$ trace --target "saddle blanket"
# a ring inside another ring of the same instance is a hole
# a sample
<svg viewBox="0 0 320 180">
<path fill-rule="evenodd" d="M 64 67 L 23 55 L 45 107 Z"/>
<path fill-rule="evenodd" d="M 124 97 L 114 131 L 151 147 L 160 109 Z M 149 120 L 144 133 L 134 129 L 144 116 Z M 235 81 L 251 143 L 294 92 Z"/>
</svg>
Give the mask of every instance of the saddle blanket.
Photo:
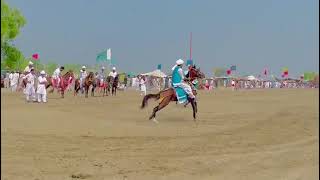
<svg viewBox="0 0 320 180">
<path fill-rule="evenodd" d="M 188 97 L 186 93 L 182 88 L 178 87 L 174 88 L 175 90 L 175 91 L 178 101 L 179 104 L 183 104 L 183 103 L 187 102 Z"/>
</svg>

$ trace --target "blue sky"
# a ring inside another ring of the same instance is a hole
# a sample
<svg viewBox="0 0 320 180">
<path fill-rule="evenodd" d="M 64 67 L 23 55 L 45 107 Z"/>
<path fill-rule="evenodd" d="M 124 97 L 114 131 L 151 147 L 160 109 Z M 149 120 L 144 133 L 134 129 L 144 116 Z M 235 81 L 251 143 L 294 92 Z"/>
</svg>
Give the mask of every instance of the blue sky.
<svg viewBox="0 0 320 180">
<path fill-rule="evenodd" d="M 42 62 L 54 61 L 59 64 L 69 63 L 94 64 L 97 54 L 107 48 L 112 48 L 112 56 L 116 61 L 118 69 L 122 71 L 144 72 L 154 70 L 160 62 L 165 73 L 169 71 L 177 58 L 188 59 L 189 53 L 189 33 L 193 32 L 193 59 L 207 75 L 212 75 L 213 67 L 229 67 L 234 64 L 239 74 L 260 74 L 266 66 L 274 75 L 279 75 L 282 67 L 287 66 L 291 75 L 297 76 L 306 71 L 319 71 L 319 2 L 314 0 L 187 0 L 53 0 L 6 0 L 10 5 L 21 10 L 28 22 L 14 43 L 22 50 L 25 56 L 30 56 L 35 52 L 39 52 Z"/>
</svg>

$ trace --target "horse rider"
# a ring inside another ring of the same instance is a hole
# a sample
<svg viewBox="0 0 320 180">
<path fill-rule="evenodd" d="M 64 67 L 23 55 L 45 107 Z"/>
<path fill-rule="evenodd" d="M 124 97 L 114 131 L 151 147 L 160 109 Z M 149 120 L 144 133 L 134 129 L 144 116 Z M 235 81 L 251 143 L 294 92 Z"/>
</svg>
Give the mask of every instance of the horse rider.
<svg viewBox="0 0 320 180">
<path fill-rule="evenodd" d="M 64 66 L 61 66 L 54 71 L 52 76 L 53 80 L 54 80 L 57 82 L 56 86 L 57 84 L 57 88 L 60 82 L 61 74 L 61 73 L 64 69 Z"/>
<path fill-rule="evenodd" d="M 82 94 L 84 92 L 83 89 L 83 84 L 85 80 L 85 79 L 87 76 L 86 66 L 82 66 L 82 69 L 80 71 L 80 87 Z"/>
<path fill-rule="evenodd" d="M 28 74 L 30 71 L 32 67 L 33 69 L 33 64 L 30 60 L 28 66 L 25 67 L 24 72 L 26 74 Z"/>
<path fill-rule="evenodd" d="M 111 73 L 110 71 L 109 76 L 112 76 L 114 78 L 117 76 L 116 67 L 113 67 Z"/>
<path fill-rule="evenodd" d="M 172 74 L 172 86 L 175 87 L 179 87 L 183 89 L 188 95 L 189 98 L 194 99 L 195 97 L 192 91 L 192 90 L 191 86 L 184 81 L 186 79 L 184 75 L 184 73 L 182 67 L 184 63 L 185 62 L 181 59 L 179 59 L 176 61 L 176 65 L 172 68 L 173 73 Z"/>
<path fill-rule="evenodd" d="M 98 79 L 100 80 L 100 84 L 99 82 L 100 86 L 103 85 L 105 77 L 105 67 L 101 67 L 101 69 L 98 75 L 99 78 Z"/>
</svg>

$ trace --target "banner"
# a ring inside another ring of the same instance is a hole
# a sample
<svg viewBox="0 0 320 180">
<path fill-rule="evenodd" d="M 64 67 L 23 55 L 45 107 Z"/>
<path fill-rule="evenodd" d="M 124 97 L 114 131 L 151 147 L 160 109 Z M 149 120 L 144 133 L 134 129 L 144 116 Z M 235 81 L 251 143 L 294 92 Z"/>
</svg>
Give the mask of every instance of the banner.
<svg viewBox="0 0 320 180">
<path fill-rule="evenodd" d="M 187 64 L 187 66 L 191 65 L 192 67 L 193 63 L 193 60 L 189 60 L 191 59 L 187 60 L 186 66 Z"/>
<path fill-rule="evenodd" d="M 157 69 L 160 70 L 161 70 L 162 66 L 161 64 L 158 64 Z"/>
<path fill-rule="evenodd" d="M 236 71 L 236 66 L 234 65 L 233 64 L 230 68 L 231 71 Z"/>
<path fill-rule="evenodd" d="M 226 71 L 227 75 L 230 75 L 231 73 L 231 69 L 229 69 Z"/>
</svg>

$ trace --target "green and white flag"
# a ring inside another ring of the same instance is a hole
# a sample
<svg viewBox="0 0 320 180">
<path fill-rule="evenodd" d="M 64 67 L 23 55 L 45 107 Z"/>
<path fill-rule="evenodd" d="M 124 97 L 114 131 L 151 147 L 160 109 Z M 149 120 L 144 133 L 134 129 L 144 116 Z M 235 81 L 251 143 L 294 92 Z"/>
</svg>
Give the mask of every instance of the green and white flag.
<svg viewBox="0 0 320 180">
<path fill-rule="evenodd" d="M 108 49 L 107 50 L 107 60 L 111 60 L 111 48 L 110 48 Z"/>
<path fill-rule="evenodd" d="M 96 58 L 96 61 L 99 62 L 103 62 L 109 60 L 107 59 L 107 55 L 106 51 L 102 51 L 104 52 L 99 53 Z"/>
</svg>

